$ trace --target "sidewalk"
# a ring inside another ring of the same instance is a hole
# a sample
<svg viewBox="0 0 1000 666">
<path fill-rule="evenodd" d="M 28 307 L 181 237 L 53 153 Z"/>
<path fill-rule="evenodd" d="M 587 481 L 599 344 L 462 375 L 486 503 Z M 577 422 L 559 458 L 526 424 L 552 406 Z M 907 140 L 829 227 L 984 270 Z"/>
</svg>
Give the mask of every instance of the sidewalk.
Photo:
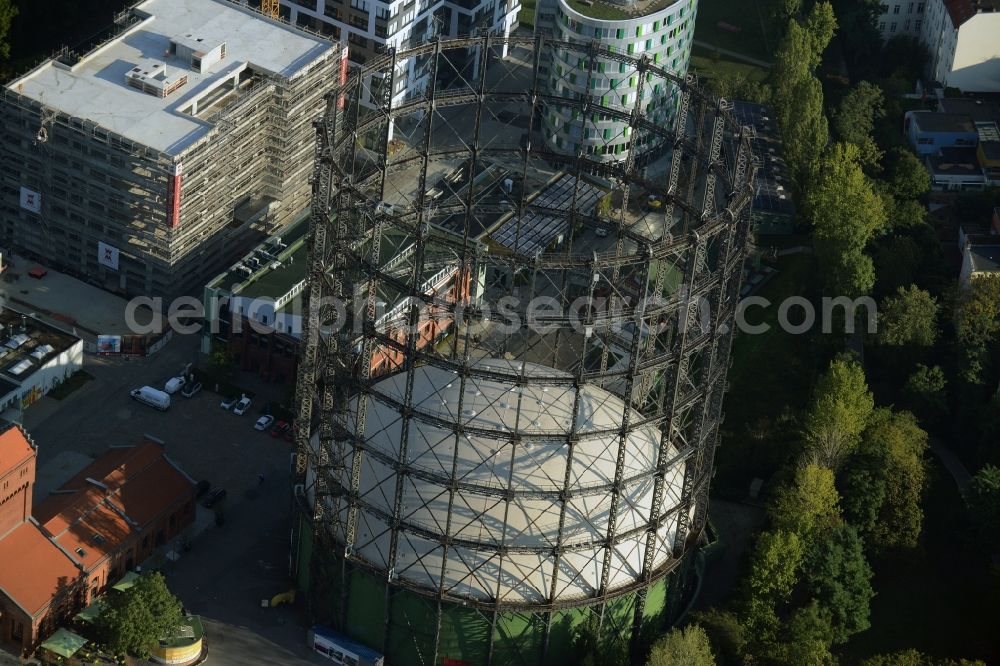
<svg viewBox="0 0 1000 666">
<path fill-rule="evenodd" d="M 709 49 L 738 60 L 761 67 L 769 69 L 773 67 L 773 63 L 747 56 L 738 52 L 722 48 L 701 40 L 693 40 L 694 45 Z"/>
</svg>

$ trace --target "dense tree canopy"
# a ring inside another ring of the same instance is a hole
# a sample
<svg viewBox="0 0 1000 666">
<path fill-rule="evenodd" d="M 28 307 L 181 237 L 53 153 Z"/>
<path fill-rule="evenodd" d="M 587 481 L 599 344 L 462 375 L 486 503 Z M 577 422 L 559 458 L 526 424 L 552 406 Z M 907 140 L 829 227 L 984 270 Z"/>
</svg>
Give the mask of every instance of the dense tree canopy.
<svg viewBox="0 0 1000 666">
<path fill-rule="evenodd" d="M 793 481 L 778 490 L 770 510 L 772 524 L 778 529 L 794 532 L 808 542 L 837 523 L 840 517 L 839 498 L 834 481 L 834 474 L 830 469 L 814 464 L 806 464 L 796 470 Z"/>
<path fill-rule="evenodd" d="M 776 54 L 770 80 L 773 99 L 784 144 L 785 157 L 791 167 L 793 184 L 798 192 L 805 192 L 815 178 L 819 168 L 819 158 L 829 139 L 828 124 L 823 108 L 822 86 L 813 73 L 837 28 L 832 9 L 828 2 L 816 2 L 802 23 L 795 19 L 789 20 L 787 30 Z"/>
<path fill-rule="evenodd" d="M 693 613 L 693 621 L 705 630 L 717 663 L 721 666 L 743 666 L 743 654 L 746 642 L 742 626 L 738 618 L 734 613 L 716 608 L 712 608 L 705 611 Z"/>
<path fill-rule="evenodd" d="M 947 379 L 944 372 L 940 366 L 929 366 L 919 363 L 904 385 L 903 394 L 908 404 L 924 419 L 934 420 L 943 415 L 947 408 L 946 397 Z"/>
<path fill-rule="evenodd" d="M 960 300 L 957 316 L 957 338 L 964 356 L 963 373 L 966 380 L 975 383 L 982 383 L 985 379 L 985 371 L 989 361 L 989 353 L 1000 335 L 1000 277 L 989 276 L 974 278 Z"/>
<path fill-rule="evenodd" d="M 921 429 L 913 415 L 907 412 L 895 413 L 888 409 L 880 408 L 873 412 L 858 449 L 845 466 L 843 477 L 843 503 L 846 519 L 859 530 L 870 550 L 877 552 L 888 549 L 914 547 L 921 531 L 923 520 L 921 500 L 926 480 L 924 456 L 928 441 L 928 434 Z"/>
<path fill-rule="evenodd" d="M 181 625 L 183 619 L 181 603 L 170 592 L 162 575 L 157 572 L 143 573 L 132 588 L 107 596 L 107 605 L 97 621 L 98 631 L 104 643 L 116 654 L 129 654 L 142 658 L 147 657 L 160 639 L 169 636 Z"/>
<path fill-rule="evenodd" d="M 908 288 L 899 287 L 895 296 L 885 298 L 879 307 L 877 339 L 881 344 L 891 346 L 914 346 L 931 347 L 937 339 L 937 323 L 938 307 L 937 300 L 927 292 L 911 284 Z"/>
<path fill-rule="evenodd" d="M 874 190 L 861 168 L 859 149 L 852 144 L 835 144 L 823 160 L 816 184 L 807 194 L 807 206 L 814 230 L 814 246 L 822 271 L 828 295 L 856 297 L 869 293 L 874 285 L 874 270 L 871 259 L 865 254 L 865 249 L 872 236 L 885 225 L 887 219 L 883 200 Z"/>
<path fill-rule="evenodd" d="M 942 658 L 932 657 L 914 650 L 906 651 L 871 657 L 862 662 L 860 666 L 986 666 L 985 662 L 974 660 Z"/>
<path fill-rule="evenodd" d="M 750 570 L 745 582 L 745 602 L 744 625 L 757 640 L 774 634 L 780 623 L 776 610 L 779 605 L 788 599 L 798 581 L 801 564 L 805 553 L 804 544 L 796 533 L 782 530 L 761 533 L 751 556 Z"/>
<path fill-rule="evenodd" d="M 843 643 L 852 635 L 869 628 L 870 600 L 875 595 L 870 582 L 873 574 L 864 554 L 863 541 L 853 526 L 843 523 L 830 531 L 808 551 L 803 567 L 803 581 L 808 592 L 830 615 L 834 643 Z"/>
<path fill-rule="evenodd" d="M 886 155 L 884 180 L 890 193 L 898 199 L 918 199 L 926 195 L 930 190 L 930 180 L 927 172 L 920 160 L 912 151 L 901 147 L 895 147 Z"/>
<path fill-rule="evenodd" d="M 704 629 L 697 625 L 690 625 L 683 628 L 674 628 L 654 644 L 647 662 L 647 666 L 715 666 L 716 662 L 710 644 L 709 639 Z"/>
<path fill-rule="evenodd" d="M 885 116 L 885 95 L 880 87 L 867 81 L 862 81 L 853 88 L 845 96 L 833 114 L 833 127 L 838 138 L 842 141 L 858 146 L 863 164 L 873 165 L 879 161 L 881 156 L 872 138 L 875 122 Z"/>
<path fill-rule="evenodd" d="M 992 465 L 986 465 L 977 472 L 966 489 L 965 499 L 980 538 L 990 548 L 1000 548 L 1000 467 Z"/>
<path fill-rule="evenodd" d="M 10 46 L 7 38 L 13 19 L 18 15 L 18 9 L 12 0 L 0 0 L 0 58 L 5 59 L 10 56 Z"/>
<path fill-rule="evenodd" d="M 834 469 L 856 448 L 874 407 L 874 399 L 868 388 L 863 370 L 859 364 L 849 360 L 838 359 L 831 362 L 829 369 L 817 382 L 814 400 L 805 418 L 804 433 L 808 454 L 815 463 Z"/>
</svg>

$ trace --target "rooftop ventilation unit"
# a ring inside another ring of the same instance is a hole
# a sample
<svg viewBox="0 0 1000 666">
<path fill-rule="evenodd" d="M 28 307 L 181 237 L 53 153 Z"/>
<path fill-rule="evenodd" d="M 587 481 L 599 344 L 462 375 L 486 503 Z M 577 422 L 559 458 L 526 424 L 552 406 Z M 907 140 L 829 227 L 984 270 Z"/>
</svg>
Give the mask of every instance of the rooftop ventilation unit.
<svg viewBox="0 0 1000 666">
<path fill-rule="evenodd" d="M 130 86 L 152 95 L 162 98 L 166 97 L 187 83 L 187 74 L 181 71 L 170 73 L 165 63 L 149 59 L 144 59 L 126 74 L 126 83 Z"/>
<path fill-rule="evenodd" d="M 188 64 L 193 71 L 201 73 L 207 72 L 226 56 L 226 43 L 212 41 L 194 34 L 188 34 L 171 40 L 169 52 Z"/>
</svg>

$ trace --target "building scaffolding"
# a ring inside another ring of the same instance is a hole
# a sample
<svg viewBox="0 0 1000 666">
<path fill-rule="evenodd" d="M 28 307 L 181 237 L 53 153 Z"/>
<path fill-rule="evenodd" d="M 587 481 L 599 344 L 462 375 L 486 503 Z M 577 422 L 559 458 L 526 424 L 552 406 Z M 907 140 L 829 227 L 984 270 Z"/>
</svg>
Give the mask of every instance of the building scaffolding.
<svg viewBox="0 0 1000 666">
<path fill-rule="evenodd" d="M 66 81 L 94 79 L 91 61 L 114 49 L 129 49 L 126 39 L 156 43 L 174 36 L 162 33 L 161 22 L 179 21 L 173 13 L 184 10 L 144 1 L 116 17 L 115 23 L 124 31 L 82 55 L 65 50 L 0 89 L 0 133 L 4 138 L 0 183 L 3 187 L 4 246 L 105 287 L 133 294 L 168 296 L 195 291 L 215 272 L 275 230 L 299 218 L 309 205 L 314 135 L 311 123 L 323 109 L 323 82 L 339 80 L 346 49 L 313 40 L 318 47 L 286 76 L 256 65 L 251 54 L 230 50 L 230 59 L 249 58 L 231 73 L 205 72 L 209 92 L 192 97 L 184 87 L 169 99 L 177 108 L 163 108 L 118 132 L 107 123 L 108 113 L 92 114 L 74 107 L 79 102 L 66 92 L 62 97 L 33 93 L 32 82 L 57 67 Z M 195 130 L 172 145 L 157 143 L 159 131 L 177 118 L 189 120 Z M 258 15 L 251 19 L 243 7 L 206 1 L 198 9 L 236 11 L 245 23 L 270 21 Z M 37 211 L 19 206 L 18 193 L 23 189 L 35 193 L 41 205 Z M 162 63 L 179 71 L 190 71 L 167 53 Z M 116 261 L 103 263 L 101 249 L 113 248 Z M 273 25 L 276 40 L 296 28 Z M 120 117 L 131 118 L 136 112 L 125 108 Z M 141 90 L 127 92 L 143 101 Z M 107 84 L 125 87 L 124 79 Z"/>
<path fill-rule="evenodd" d="M 608 641 L 635 641 L 639 627 L 663 611 L 667 579 L 698 543 L 707 520 L 708 494 L 750 222 L 755 164 L 752 129 L 736 123 L 729 102 L 710 98 L 691 77 L 679 78 L 646 57 L 626 55 L 601 45 L 487 35 L 425 44 L 377 59 L 328 92 L 326 113 L 317 124 L 309 270 L 297 385 L 296 496 L 302 511 L 295 543 L 313 543 L 312 552 L 298 552 L 297 567 L 318 596 L 327 595 L 328 620 L 403 663 L 439 664 L 444 657 L 490 664 L 549 663 L 567 647 L 563 622 L 586 623 Z M 608 107 L 595 96 L 567 94 L 541 80 L 539 62 L 569 51 L 586 73 L 613 61 L 640 83 L 631 109 Z M 635 142 L 657 148 L 652 158 L 630 150 L 624 162 L 601 161 L 578 142 L 574 153 L 559 152 L 543 139 L 539 120 L 554 107 L 573 120 L 579 137 L 608 117 L 623 121 Z M 400 59 L 419 59 L 431 72 L 424 93 L 393 105 L 387 93 Z M 676 88 L 675 126 L 667 127 L 648 120 L 645 90 Z M 476 80 L 453 67 L 449 53 L 473 51 L 480 60 Z M 379 97 L 365 85 L 376 78 L 389 81 Z M 451 270 L 448 286 L 436 288 L 443 265 Z M 684 584 L 674 575 L 668 594 L 681 594 Z M 390 351 L 398 364 L 376 362 Z"/>
</svg>

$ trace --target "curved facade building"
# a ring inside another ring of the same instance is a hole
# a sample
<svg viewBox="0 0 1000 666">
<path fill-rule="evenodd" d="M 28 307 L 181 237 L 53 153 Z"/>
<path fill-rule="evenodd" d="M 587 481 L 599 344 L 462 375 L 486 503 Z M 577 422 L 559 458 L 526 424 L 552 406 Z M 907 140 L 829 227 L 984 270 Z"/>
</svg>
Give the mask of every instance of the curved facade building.
<svg viewBox="0 0 1000 666">
<path fill-rule="evenodd" d="M 651 2 L 622 3 L 600 0 L 584 3 L 579 0 L 540 0 L 536 15 L 538 31 L 557 40 L 585 44 L 597 41 L 601 47 L 639 59 L 645 58 L 682 78 L 687 74 L 692 46 L 698 0 L 655 0 Z M 599 59 L 594 70 L 586 68 L 587 62 L 568 50 L 555 50 L 552 60 L 543 64 L 548 74 L 548 89 L 556 95 L 588 96 L 603 105 L 628 112 L 637 107 L 654 122 L 670 125 L 679 100 L 676 88 L 646 80 L 641 87 L 639 71 L 616 59 Z M 579 151 L 598 160 L 622 160 L 634 149 L 636 158 L 654 147 L 641 144 L 643 137 L 633 136 L 627 122 L 609 117 L 592 119 L 586 128 L 581 125 L 579 115 L 570 107 L 551 108 L 543 124 L 546 142 L 555 149 L 571 153 Z"/>
<path fill-rule="evenodd" d="M 574 639 L 583 631 L 612 650 L 641 652 L 643 629 L 666 625 L 684 602 L 685 572 L 701 539 L 748 231 L 753 172 L 749 130 L 737 125 L 726 104 L 650 60 L 578 43 L 488 36 L 428 44 L 386 57 L 333 90 L 319 132 L 296 423 L 312 425 L 296 431 L 297 503 L 301 510 L 293 541 L 299 586 L 308 591 L 313 619 L 387 655 L 387 663 L 510 666 L 574 663 Z M 674 123 L 569 95 L 524 95 L 544 84 L 537 62 L 567 51 L 591 63 L 620 62 L 679 101 Z M 649 145 L 668 154 L 669 172 L 647 180 L 633 160 L 613 161 L 555 151 L 536 137 L 551 106 L 615 118 Z M 385 98 L 376 110 L 356 102 L 366 76 L 390 76 L 397 58 L 424 58 L 437 85 L 402 107 Z M 482 54 L 485 79 L 436 76 L 472 47 Z M 628 197 L 658 197 L 663 204 L 638 216 Z M 617 221 L 595 214 L 598 200 L 621 201 Z M 509 61 L 493 58 L 503 47 L 517 55 Z M 402 130 L 390 148 L 390 126 Z"/>
</svg>

